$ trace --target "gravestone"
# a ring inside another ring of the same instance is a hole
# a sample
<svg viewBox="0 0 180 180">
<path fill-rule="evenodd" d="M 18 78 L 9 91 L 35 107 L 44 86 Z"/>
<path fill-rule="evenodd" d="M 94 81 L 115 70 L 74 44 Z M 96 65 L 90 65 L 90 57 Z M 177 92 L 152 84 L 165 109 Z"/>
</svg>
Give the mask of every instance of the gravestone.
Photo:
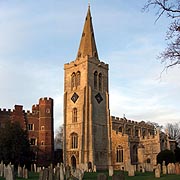
<svg viewBox="0 0 180 180">
<path fill-rule="evenodd" d="M 169 174 L 173 174 L 172 165 L 170 162 L 167 166 L 168 175 Z"/>
<path fill-rule="evenodd" d="M 28 170 L 26 167 L 24 170 L 24 176 L 22 176 L 26 179 L 28 179 L 29 175 Z"/>
<path fill-rule="evenodd" d="M 48 169 L 48 180 L 54 180 L 54 171 L 51 167 L 49 168 Z"/>
<path fill-rule="evenodd" d="M 113 171 L 113 166 L 109 166 L 109 176 L 112 176 L 114 172 Z"/>
<path fill-rule="evenodd" d="M 172 174 L 175 174 L 175 164 L 173 163 L 171 163 L 172 170 Z"/>
<path fill-rule="evenodd" d="M 6 180 L 14 180 L 15 179 L 14 176 L 14 172 L 13 167 L 11 167 L 10 163 L 7 167 L 7 169 Z"/>
<path fill-rule="evenodd" d="M 158 164 L 157 167 L 159 169 L 160 175 L 161 173 L 161 164 Z"/>
<path fill-rule="evenodd" d="M 37 167 L 37 172 L 39 173 L 41 171 L 41 167 Z"/>
<path fill-rule="evenodd" d="M 65 169 L 65 174 L 66 180 L 70 177 L 71 173 L 70 166 L 68 164 Z"/>
<path fill-rule="evenodd" d="M 155 171 L 155 178 L 160 178 L 160 172 L 159 168 L 156 168 Z"/>
<path fill-rule="evenodd" d="M 39 175 L 39 180 L 43 180 L 43 170 L 40 170 Z"/>
<path fill-rule="evenodd" d="M 128 170 L 128 176 L 134 176 L 135 174 L 134 170 L 134 166 L 133 165 L 129 165 Z"/>
<path fill-rule="evenodd" d="M 180 173 L 180 164 L 179 163 L 175 163 L 175 172 L 178 176 Z"/>
<path fill-rule="evenodd" d="M 108 180 L 107 174 L 106 176 L 104 173 L 99 173 L 97 177 L 97 180 Z"/>
<path fill-rule="evenodd" d="M 34 168 L 34 172 L 37 172 L 37 166 L 34 162 L 33 166 Z"/>
<path fill-rule="evenodd" d="M 113 174 L 112 179 L 113 180 L 125 180 L 125 178 L 124 171 L 121 171 L 117 174 Z"/>
<path fill-rule="evenodd" d="M 3 177 L 4 173 L 4 166 L 3 161 L 1 161 L 0 168 L 0 177 Z"/>
<path fill-rule="evenodd" d="M 64 168 L 62 163 L 61 162 L 60 169 L 60 180 L 64 180 Z"/>
<path fill-rule="evenodd" d="M 23 170 L 21 166 L 19 164 L 18 167 L 18 176 L 19 178 L 23 178 Z"/>
<path fill-rule="evenodd" d="M 44 169 L 43 170 L 43 180 L 47 180 L 48 178 L 48 169 L 46 168 Z"/>
<path fill-rule="evenodd" d="M 56 167 L 55 174 L 55 179 L 60 180 L 60 167 Z"/>
<path fill-rule="evenodd" d="M 93 172 L 96 172 L 96 165 L 94 165 L 93 168 Z"/>
</svg>

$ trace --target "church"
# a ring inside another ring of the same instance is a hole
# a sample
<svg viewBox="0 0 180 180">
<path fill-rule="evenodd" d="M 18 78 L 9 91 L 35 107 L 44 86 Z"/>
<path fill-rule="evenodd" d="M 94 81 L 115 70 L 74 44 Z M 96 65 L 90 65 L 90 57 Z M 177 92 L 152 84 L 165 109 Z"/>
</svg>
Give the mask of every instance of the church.
<svg viewBox="0 0 180 180">
<path fill-rule="evenodd" d="M 138 122 L 131 120 L 127 120 L 125 117 L 121 118 L 115 117 L 110 115 L 109 102 L 109 90 L 108 81 L 109 77 L 108 73 L 109 67 L 106 63 L 100 60 L 98 54 L 93 27 L 91 14 L 89 5 L 84 25 L 84 26 L 76 59 L 64 65 L 64 163 L 73 167 L 86 167 L 86 166 L 98 169 L 108 169 L 110 165 L 115 169 L 127 170 L 132 164 L 138 170 L 153 171 L 153 168 L 156 163 L 156 157 L 161 150 L 170 149 L 171 145 L 167 135 L 154 128 L 152 124 L 143 122 L 145 121 Z"/>
</svg>

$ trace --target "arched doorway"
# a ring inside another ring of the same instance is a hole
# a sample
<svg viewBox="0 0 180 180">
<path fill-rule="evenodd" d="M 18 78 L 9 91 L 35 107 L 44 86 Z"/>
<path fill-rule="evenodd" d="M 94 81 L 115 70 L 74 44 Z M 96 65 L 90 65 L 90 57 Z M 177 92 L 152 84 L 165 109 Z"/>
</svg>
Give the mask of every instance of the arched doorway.
<svg viewBox="0 0 180 180">
<path fill-rule="evenodd" d="M 74 155 L 71 157 L 71 165 L 73 170 L 77 169 L 76 168 L 76 159 Z"/>
</svg>

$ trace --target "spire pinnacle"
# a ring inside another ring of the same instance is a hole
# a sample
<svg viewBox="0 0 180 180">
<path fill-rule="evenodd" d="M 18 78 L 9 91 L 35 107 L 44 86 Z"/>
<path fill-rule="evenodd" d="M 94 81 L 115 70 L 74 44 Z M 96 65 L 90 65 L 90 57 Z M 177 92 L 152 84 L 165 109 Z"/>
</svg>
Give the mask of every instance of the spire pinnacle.
<svg viewBox="0 0 180 180">
<path fill-rule="evenodd" d="M 78 59 L 82 57 L 88 56 L 90 57 L 94 57 L 98 59 L 98 54 L 97 50 L 96 45 L 94 34 L 92 22 L 92 19 L 90 9 L 90 2 L 88 5 L 88 10 L 87 15 L 86 17 L 84 26 L 82 35 L 79 48 L 77 56 L 77 60 Z"/>
</svg>

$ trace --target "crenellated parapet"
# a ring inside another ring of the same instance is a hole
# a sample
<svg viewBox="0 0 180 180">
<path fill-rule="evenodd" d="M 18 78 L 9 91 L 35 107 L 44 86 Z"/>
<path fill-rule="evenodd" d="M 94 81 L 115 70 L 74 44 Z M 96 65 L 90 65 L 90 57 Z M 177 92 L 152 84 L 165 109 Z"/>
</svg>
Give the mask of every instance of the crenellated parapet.
<svg viewBox="0 0 180 180">
<path fill-rule="evenodd" d="M 0 114 L 3 113 L 11 113 L 13 111 L 11 109 L 7 109 L 5 108 L 1 109 L 0 107 Z"/>
<path fill-rule="evenodd" d="M 154 138 L 155 133 L 155 129 L 153 125 L 150 124 L 143 121 L 139 122 L 133 120 L 129 120 L 124 117 L 122 118 L 117 117 L 113 116 L 111 116 L 112 128 L 113 131 L 114 129 L 117 133 L 128 134 L 129 136 L 129 138 L 140 137 L 142 137 L 142 139 L 147 137 L 150 138 Z"/>
</svg>

